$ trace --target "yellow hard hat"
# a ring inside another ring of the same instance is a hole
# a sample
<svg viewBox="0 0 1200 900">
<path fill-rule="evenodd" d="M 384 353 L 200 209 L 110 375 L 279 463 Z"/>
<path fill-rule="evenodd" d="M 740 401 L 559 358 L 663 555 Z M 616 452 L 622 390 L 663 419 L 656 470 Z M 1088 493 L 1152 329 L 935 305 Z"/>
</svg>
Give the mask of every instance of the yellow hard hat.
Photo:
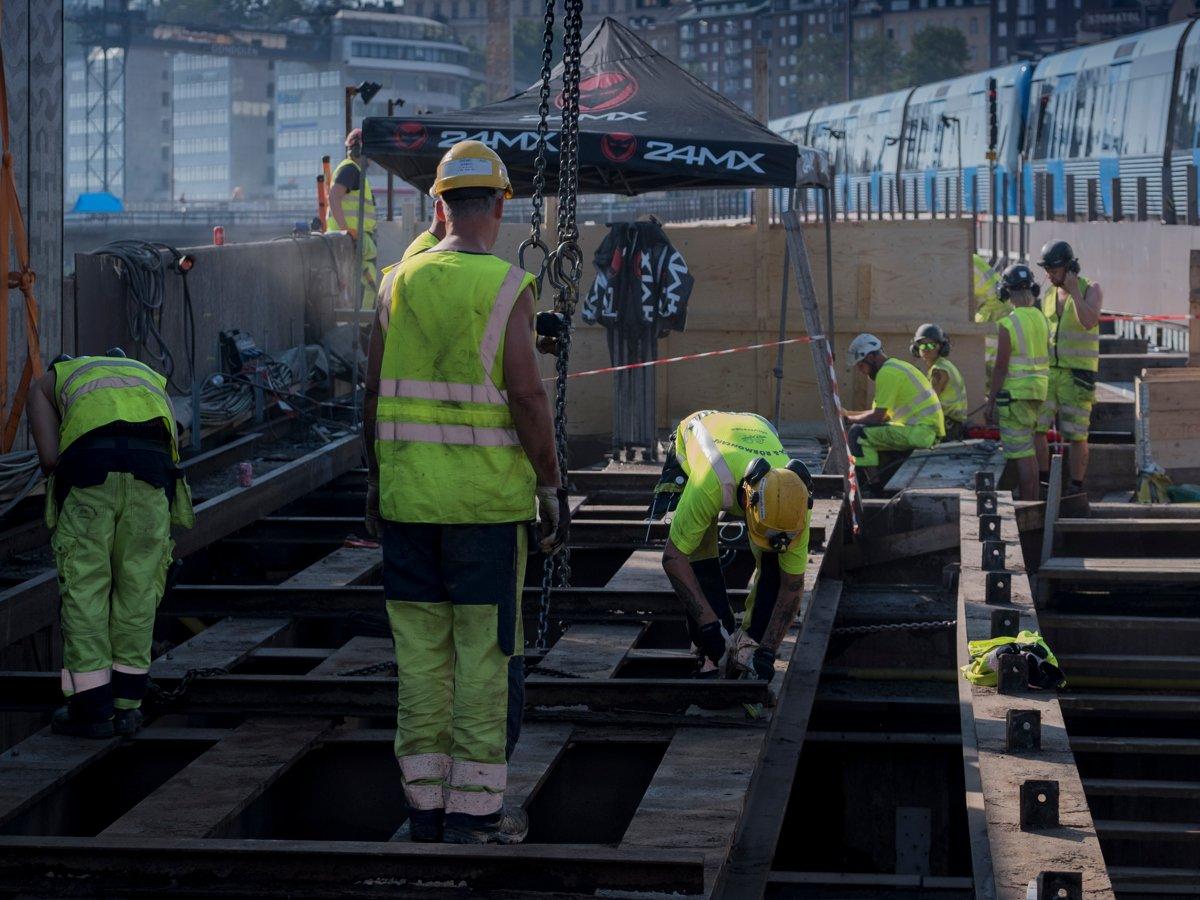
<svg viewBox="0 0 1200 900">
<path fill-rule="evenodd" d="M 750 541 L 761 549 L 773 552 L 783 552 L 804 531 L 810 496 L 808 488 L 798 473 L 788 468 L 771 468 L 755 480 L 749 471 L 743 485 L 747 527 Z"/>
<path fill-rule="evenodd" d="M 453 145 L 442 158 L 437 167 L 436 178 L 430 193 L 436 197 L 447 191 L 468 188 L 490 188 L 503 191 L 505 200 L 513 198 L 513 190 L 504 164 L 496 152 L 479 141 L 465 140 Z"/>
</svg>

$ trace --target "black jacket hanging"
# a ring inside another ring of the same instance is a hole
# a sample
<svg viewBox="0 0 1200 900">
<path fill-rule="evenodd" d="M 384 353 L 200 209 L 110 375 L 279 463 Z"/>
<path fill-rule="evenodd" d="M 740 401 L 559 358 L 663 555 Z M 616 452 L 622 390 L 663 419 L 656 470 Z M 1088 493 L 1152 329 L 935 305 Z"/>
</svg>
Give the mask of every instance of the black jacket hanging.
<svg viewBox="0 0 1200 900">
<path fill-rule="evenodd" d="M 631 334 L 653 327 L 658 336 L 665 336 L 668 331 L 684 331 L 688 302 L 694 281 L 681 254 L 671 245 L 661 225 L 655 221 L 609 224 L 609 232 L 594 256 L 597 275 L 582 307 L 583 321 Z"/>
</svg>

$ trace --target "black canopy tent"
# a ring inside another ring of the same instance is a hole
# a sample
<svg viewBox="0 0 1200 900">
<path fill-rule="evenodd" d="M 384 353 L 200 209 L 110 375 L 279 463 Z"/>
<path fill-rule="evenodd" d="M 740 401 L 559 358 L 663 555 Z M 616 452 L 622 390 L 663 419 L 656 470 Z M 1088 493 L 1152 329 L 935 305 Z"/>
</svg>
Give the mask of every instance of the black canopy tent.
<svg viewBox="0 0 1200 900">
<path fill-rule="evenodd" d="M 673 189 L 728 187 L 827 187 L 830 182 L 826 157 L 820 151 L 799 147 L 774 133 L 740 108 L 689 74 L 612 18 L 606 18 L 584 39 L 581 63 L 579 142 L 581 192 L 627 194 Z M 368 117 L 363 124 L 365 155 L 424 192 L 433 184 L 437 163 L 448 147 L 461 140 L 478 139 L 496 150 L 504 161 L 518 196 L 531 194 L 537 139 L 540 82 L 502 101 L 468 110 L 415 117 Z M 549 143 L 547 149 L 547 191 L 557 191 L 557 147 L 563 70 L 561 64 L 552 75 Z"/>
<path fill-rule="evenodd" d="M 580 68 L 579 137 L 579 192 L 633 195 L 649 191 L 731 187 L 815 188 L 825 193 L 826 271 L 829 309 L 828 336 L 832 341 L 832 266 L 830 218 L 831 182 L 828 159 L 821 151 L 792 144 L 678 66 L 618 22 L 607 16 L 583 41 Z M 468 110 L 413 117 L 368 117 L 363 121 L 364 155 L 425 193 L 432 186 L 439 161 L 449 147 L 463 140 L 478 140 L 493 148 L 505 163 L 517 197 L 531 195 L 538 140 L 540 81 L 505 100 Z M 561 64 L 552 72 L 545 175 L 547 195 L 557 193 L 557 150 L 563 80 Z M 786 333 L 788 257 L 785 253 L 780 319 L 780 341 Z M 782 345 L 777 360 L 776 420 L 781 412 Z"/>
</svg>

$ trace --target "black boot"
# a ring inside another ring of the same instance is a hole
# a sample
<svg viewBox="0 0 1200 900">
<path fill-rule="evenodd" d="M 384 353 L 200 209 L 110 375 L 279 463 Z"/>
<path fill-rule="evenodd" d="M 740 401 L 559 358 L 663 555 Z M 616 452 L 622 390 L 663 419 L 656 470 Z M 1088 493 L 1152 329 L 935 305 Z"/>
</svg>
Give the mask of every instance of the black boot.
<svg viewBox="0 0 1200 900">
<path fill-rule="evenodd" d="M 51 729 L 56 734 L 98 739 L 111 738 L 114 734 L 112 689 L 110 683 L 98 687 L 76 693 L 69 698 L 66 706 L 56 710 L 52 718 Z"/>
</svg>

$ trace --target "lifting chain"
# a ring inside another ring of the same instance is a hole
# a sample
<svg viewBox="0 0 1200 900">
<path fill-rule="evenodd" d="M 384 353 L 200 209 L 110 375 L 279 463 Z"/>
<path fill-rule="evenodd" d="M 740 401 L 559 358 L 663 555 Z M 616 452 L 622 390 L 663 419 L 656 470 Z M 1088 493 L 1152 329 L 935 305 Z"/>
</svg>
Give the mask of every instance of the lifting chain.
<svg viewBox="0 0 1200 900">
<path fill-rule="evenodd" d="M 180 700 L 185 696 L 193 682 L 197 679 L 215 677 L 229 674 L 229 670 L 222 667 L 204 667 L 187 670 L 173 690 L 166 690 L 151 680 L 147 682 L 147 697 L 153 703 L 160 706 L 168 706 Z"/>
<path fill-rule="evenodd" d="M 525 254 L 528 249 L 537 250 L 542 255 L 537 272 L 538 291 L 540 295 L 550 254 L 550 250 L 542 238 L 541 229 L 544 219 L 545 171 L 549 124 L 550 89 L 552 68 L 555 14 L 555 0 L 545 0 L 544 26 L 540 80 L 536 153 L 534 165 L 533 188 L 531 203 L 530 235 L 520 246 L 518 252 L 518 265 L 526 272 Z"/>
<path fill-rule="evenodd" d="M 863 635 L 877 633 L 908 631 L 934 631 L 952 628 L 957 625 L 957 620 L 941 620 L 939 621 L 883 623 L 835 628 L 830 633 L 834 636 Z"/>
<path fill-rule="evenodd" d="M 578 137 L 583 0 L 564 0 L 564 11 L 562 112 L 559 136 L 558 213 L 557 246 L 548 259 L 547 269 L 550 281 L 555 290 L 554 307 L 562 322 L 558 344 L 554 412 L 556 448 L 563 488 L 567 488 L 568 468 L 566 430 L 566 397 L 573 316 L 578 299 L 583 267 L 582 254 L 579 247 L 576 211 L 579 178 Z M 564 547 L 560 553 L 545 559 L 540 602 L 536 646 L 543 651 L 547 647 L 551 593 L 553 585 L 568 586 L 570 582 L 570 550 Z M 546 44 L 552 46 L 553 34 L 550 26 L 545 33 Z"/>
</svg>

